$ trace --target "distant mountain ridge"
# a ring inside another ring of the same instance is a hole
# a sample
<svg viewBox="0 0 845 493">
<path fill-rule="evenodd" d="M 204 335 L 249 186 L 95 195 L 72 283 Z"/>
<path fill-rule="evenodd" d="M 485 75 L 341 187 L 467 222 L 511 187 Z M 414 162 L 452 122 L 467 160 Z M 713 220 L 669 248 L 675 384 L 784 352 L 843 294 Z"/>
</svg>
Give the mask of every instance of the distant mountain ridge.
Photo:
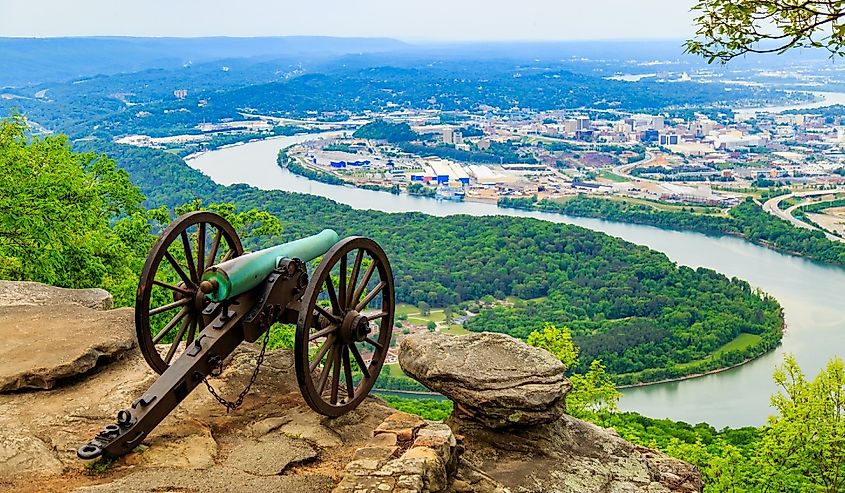
<svg viewBox="0 0 845 493">
<path fill-rule="evenodd" d="M 240 38 L 222 37 L 180 38 L 89 37 L 35 38 L 0 38 L 0 87 L 62 81 L 97 75 L 110 75 L 125 72 L 134 72 L 152 68 L 174 68 L 189 63 L 200 63 L 223 59 L 265 57 L 270 58 L 287 57 L 302 57 L 310 60 L 335 57 L 347 54 L 383 52 L 402 49 L 408 45 L 398 40 L 386 38 L 342 38 L 315 36 Z"/>
</svg>

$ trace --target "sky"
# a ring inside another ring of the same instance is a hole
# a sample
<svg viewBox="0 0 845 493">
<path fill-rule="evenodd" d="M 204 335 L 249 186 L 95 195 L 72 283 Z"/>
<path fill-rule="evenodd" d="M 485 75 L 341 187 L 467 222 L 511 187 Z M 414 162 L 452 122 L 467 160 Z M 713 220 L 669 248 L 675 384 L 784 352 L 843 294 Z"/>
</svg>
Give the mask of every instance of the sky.
<svg viewBox="0 0 845 493">
<path fill-rule="evenodd" d="M 252 0 L 0 0 L 0 36 L 31 37 L 112 35 L 129 36 L 272 36 L 305 35 L 388 37 L 409 41 L 513 41 L 623 39 L 675 39 L 692 36 L 692 0 L 427 0 L 411 2 L 404 0 L 326 0 L 322 1 Z"/>
</svg>

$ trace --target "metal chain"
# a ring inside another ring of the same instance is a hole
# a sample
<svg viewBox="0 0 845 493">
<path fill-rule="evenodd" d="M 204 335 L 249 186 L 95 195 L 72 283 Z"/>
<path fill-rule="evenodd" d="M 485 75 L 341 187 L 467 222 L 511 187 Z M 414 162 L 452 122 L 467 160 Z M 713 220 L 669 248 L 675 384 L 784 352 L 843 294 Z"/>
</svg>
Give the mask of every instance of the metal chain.
<svg viewBox="0 0 845 493">
<path fill-rule="evenodd" d="M 241 407 L 246 396 L 255 382 L 263 362 L 266 350 L 269 340 L 269 328 L 265 333 L 262 343 L 262 347 L 257 359 L 257 363 L 248 384 L 239 395 L 235 401 L 229 401 L 219 395 L 208 381 L 205 377 L 203 381 L 206 385 L 210 393 L 219 403 L 225 407 L 228 413 Z M 212 376 L 218 376 L 222 371 L 223 360 L 211 373 Z"/>
</svg>

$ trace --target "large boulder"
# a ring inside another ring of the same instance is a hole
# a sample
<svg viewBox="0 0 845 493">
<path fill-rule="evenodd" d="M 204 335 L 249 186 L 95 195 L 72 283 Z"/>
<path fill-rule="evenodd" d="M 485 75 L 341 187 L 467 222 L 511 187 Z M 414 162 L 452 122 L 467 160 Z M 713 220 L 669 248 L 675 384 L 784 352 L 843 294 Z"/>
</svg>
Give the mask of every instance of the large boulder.
<svg viewBox="0 0 845 493">
<path fill-rule="evenodd" d="M 564 396 L 571 386 L 563 376 L 563 366 L 550 354 L 505 335 L 487 333 L 459 336 L 426 333 L 408 337 L 402 342 L 399 359 L 404 371 L 430 388 L 446 395 L 455 402 L 455 411 L 448 422 L 455 435 L 463 437 L 465 450 L 453 483 L 475 493 L 500 490 L 530 493 L 696 493 L 703 488 L 702 476 L 693 466 L 656 451 L 634 445 L 620 438 L 616 433 L 564 414 Z"/>
<path fill-rule="evenodd" d="M 95 310 L 76 304 L 60 304 L 48 306 L 0 306 L 0 364 L 0 392 L 13 391 L 23 389 L 51 389 L 61 380 L 89 372 L 102 360 L 113 360 L 134 346 L 133 312 L 130 308 L 105 311 Z"/>
<path fill-rule="evenodd" d="M 111 294 L 100 288 L 76 289 L 60 288 L 36 282 L 22 281 L 0 281 L 0 306 L 15 306 L 22 305 L 43 306 L 73 303 L 97 310 L 108 310 L 112 308 L 113 302 Z"/>
<path fill-rule="evenodd" d="M 472 418 L 491 428 L 534 425 L 552 422 L 560 418 L 564 411 L 564 398 L 571 385 L 565 377 L 563 364 L 547 351 L 529 346 L 511 336 L 495 333 L 477 333 L 458 337 L 432 332 L 424 332 L 404 338 L 401 344 L 399 362 L 404 372 L 431 389 L 441 393 L 453 400 L 459 413 Z"/>
</svg>

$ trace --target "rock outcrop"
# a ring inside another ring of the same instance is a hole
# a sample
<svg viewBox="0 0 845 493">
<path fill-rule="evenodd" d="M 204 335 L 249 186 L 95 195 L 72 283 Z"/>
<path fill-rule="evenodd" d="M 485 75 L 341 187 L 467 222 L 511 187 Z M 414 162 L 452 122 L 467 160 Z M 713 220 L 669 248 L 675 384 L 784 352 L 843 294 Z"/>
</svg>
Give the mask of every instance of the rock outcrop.
<svg viewBox="0 0 845 493">
<path fill-rule="evenodd" d="M 455 435 L 450 427 L 444 423 L 427 421 L 410 414 L 398 412 L 390 416 L 374 430 L 373 438 L 354 453 L 353 460 L 346 466 L 345 476 L 332 493 L 424 493 L 432 492 L 487 493 L 508 493 L 507 489 L 487 475 L 460 459 L 464 449 L 462 438 Z"/>
<path fill-rule="evenodd" d="M 62 297 L 30 296 L 32 283 L 4 283 L 4 300 L 17 306 L 0 306 L 0 381 L 17 392 L 0 393 L 0 491 L 31 492 L 148 492 L 157 491 L 226 492 L 281 491 L 292 493 L 328 493 L 336 484 L 355 450 L 372 437 L 372 431 L 393 411 L 376 398 L 367 399 L 358 409 L 338 419 L 327 419 L 312 412 L 303 401 L 296 382 L 292 352 L 269 351 L 257 379 L 242 408 L 228 414 L 203 387 L 195 390 L 144 442 L 140 450 L 115 461 L 96 461 L 93 468 L 76 458 L 75 450 L 105 425 L 114 422 L 116 411 L 126 407 L 158 378 L 134 346 L 133 310 L 93 310 L 71 300 L 84 299 L 86 292 L 61 291 Z M 211 380 L 221 395 L 235 397 L 248 383 L 256 363 L 258 349 L 246 343 L 229 360 L 221 377 Z M 110 362 L 90 372 L 92 366 L 105 358 Z M 51 390 L 21 391 L 32 387 L 45 387 Z M 20 292 L 10 292 L 18 285 Z"/>
<path fill-rule="evenodd" d="M 427 332 L 403 339 L 400 354 L 400 364 L 406 373 L 431 389 L 449 397 L 462 415 L 470 416 L 492 428 L 506 428 L 516 425 L 534 425 L 553 422 L 564 414 L 565 395 L 571 385 L 564 377 L 564 366 L 547 351 L 529 346 L 507 335 L 494 333 L 472 334 L 459 337 L 450 337 L 439 333 Z"/>
<path fill-rule="evenodd" d="M 409 337 L 402 341 L 400 360 L 403 369 L 426 385 L 447 395 L 455 401 L 455 412 L 447 422 L 456 435 L 462 436 L 466 450 L 458 474 L 470 475 L 479 470 L 509 490 L 530 493 L 613 493 L 641 492 L 658 493 L 691 493 L 701 491 L 703 484 L 699 472 L 692 466 L 653 450 L 636 446 L 620 438 L 613 432 L 555 411 L 563 406 L 562 400 L 570 384 L 555 381 L 554 370 L 562 380 L 562 368 L 549 362 L 550 354 L 544 357 L 536 354 L 538 350 L 507 336 L 489 333 L 460 336 L 428 333 Z M 539 411 L 540 420 L 511 419 L 507 412 L 536 416 Z M 519 398 L 522 389 L 531 397 Z"/>
<path fill-rule="evenodd" d="M 317 415 L 304 404 L 295 380 L 293 353 L 285 350 L 268 352 L 254 387 L 239 410 L 229 413 L 202 387 L 194 391 L 144 442 L 141 450 L 117 460 L 100 473 L 93 473 L 75 455 L 76 448 L 91 438 L 101 427 L 114 421 L 116 411 L 125 407 L 158 378 L 135 349 L 123 358 L 90 375 L 49 391 L 0 394 L 0 491 L 103 493 L 177 491 L 202 492 L 225 491 L 229 493 L 261 491 L 284 491 L 290 493 L 328 493 L 340 479 L 355 450 L 372 438 L 373 430 L 394 411 L 375 398 L 366 399 L 358 409 L 340 418 L 330 419 Z M 235 397 L 249 382 L 259 351 L 249 344 L 236 351 L 220 377 L 210 381 L 223 396 Z"/>
<path fill-rule="evenodd" d="M 17 306 L 21 305 L 32 306 L 49 306 L 73 303 L 97 310 L 108 310 L 112 308 L 113 302 L 111 294 L 100 288 L 80 289 L 70 289 L 56 287 L 36 282 L 22 281 L 0 281 L 0 306 Z"/>
<path fill-rule="evenodd" d="M 24 389 L 51 389 L 61 380 L 89 372 L 101 361 L 115 359 L 134 346 L 133 311 L 129 309 L 102 311 L 71 303 L 45 306 L 0 306 L 0 392 L 14 391 Z"/>
<path fill-rule="evenodd" d="M 229 414 L 202 386 L 189 395 L 134 452 L 114 461 L 98 461 L 87 465 L 76 458 L 75 449 L 116 418 L 115 413 L 140 395 L 158 378 L 131 344 L 132 314 L 130 309 L 99 311 L 74 303 L 57 302 L 49 305 L 0 306 L 0 334 L 7 342 L 0 346 L 0 371 L 20 389 L 30 386 L 53 387 L 47 390 L 0 393 L 0 491 L 102 493 L 284 491 L 288 493 L 488 493 L 699 492 L 702 480 L 694 468 L 657 452 L 629 444 L 611 432 L 562 414 L 564 397 L 569 387 L 553 357 L 505 336 L 485 334 L 461 337 L 432 334 L 411 337 L 403 346 L 402 363 L 410 373 L 456 400 L 456 412 L 446 424 L 425 421 L 415 416 L 396 412 L 374 397 L 368 398 L 355 410 L 334 420 L 313 413 L 303 400 L 296 382 L 293 353 L 285 350 L 267 352 L 262 369 L 242 407 Z M 244 343 L 230 358 L 222 374 L 211 382 L 223 396 L 236 396 L 250 381 L 258 354 L 256 346 Z M 89 363 L 107 357 L 111 362 L 96 371 L 88 371 Z M 76 365 L 78 372 L 41 372 L 44 367 L 59 369 Z M 109 343 L 120 349 L 115 353 L 103 348 Z"/>
</svg>

